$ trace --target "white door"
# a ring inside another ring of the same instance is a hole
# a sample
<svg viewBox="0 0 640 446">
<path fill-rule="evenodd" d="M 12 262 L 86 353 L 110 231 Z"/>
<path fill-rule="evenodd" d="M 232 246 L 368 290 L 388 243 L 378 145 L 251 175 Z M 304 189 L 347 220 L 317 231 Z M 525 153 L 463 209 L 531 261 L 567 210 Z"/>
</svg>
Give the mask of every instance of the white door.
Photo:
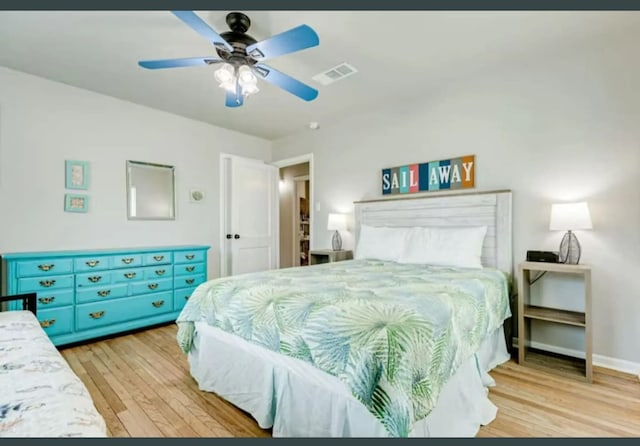
<svg viewBox="0 0 640 446">
<path fill-rule="evenodd" d="M 276 167 L 254 159 L 223 155 L 221 160 L 223 168 L 222 201 L 222 260 L 221 275 L 226 276 L 278 268 L 278 232 L 277 191 L 278 171 Z"/>
</svg>

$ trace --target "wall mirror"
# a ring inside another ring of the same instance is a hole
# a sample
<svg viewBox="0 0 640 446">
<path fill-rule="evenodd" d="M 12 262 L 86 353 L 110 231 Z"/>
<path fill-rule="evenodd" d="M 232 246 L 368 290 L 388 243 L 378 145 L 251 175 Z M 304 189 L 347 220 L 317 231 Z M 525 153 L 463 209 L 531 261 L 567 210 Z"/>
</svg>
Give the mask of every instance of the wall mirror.
<svg viewBox="0 0 640 446">
<path fill-rule="evenodd" d="M 174 166 L 128 160 L 126 164 L 127 180 L 127 196 L 128 220 L 175 220 L 175 193 Z"/>
</svg>

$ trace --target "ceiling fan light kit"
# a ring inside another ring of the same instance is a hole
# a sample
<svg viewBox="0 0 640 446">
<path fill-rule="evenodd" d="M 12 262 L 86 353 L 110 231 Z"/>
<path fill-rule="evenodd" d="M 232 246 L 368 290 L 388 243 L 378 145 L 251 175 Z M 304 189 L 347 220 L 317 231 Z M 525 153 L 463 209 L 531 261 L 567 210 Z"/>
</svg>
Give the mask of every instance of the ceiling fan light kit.
<svg viewBox="0 0 640 446">
<path fill-rule="evenodd" d="M 257 86 L 257 79 L 251 70 L 247 65 L 243 65 L 236 67 L 228 63 L 224 63 L 214 74 L 215 79 L 219 82 L 219 86 L 229 92 L 234 93 L 240 88 L 240 94 L 245 97 L 251 94 L 257 93 L 259 90 Z"/>
<path fill-rule="evenodd" d="M 306 101 L 312 101 L 319 95 L 317 90 L 261 62 L 262 61 L 319 45 L 319 38 L 313 29 L 304 24 L 259 42 L 246 33 L 252 24 L 249 17 L 239 12 L 230 12 L 225 19 L 230 31 L 219 34 L 192 11 L 172 11 L 178 18 L 212 43 L 215 48 L 217 56 L 159 60 L 140 61 L 139 66 L 149 69 L 157 69 L 222 64 L 214 73 L 214 78 L 226 93 L 225 106 L 236 107 L 243 105 L 245 97 L 259 92 L 258 77 Z"/>
</svg>

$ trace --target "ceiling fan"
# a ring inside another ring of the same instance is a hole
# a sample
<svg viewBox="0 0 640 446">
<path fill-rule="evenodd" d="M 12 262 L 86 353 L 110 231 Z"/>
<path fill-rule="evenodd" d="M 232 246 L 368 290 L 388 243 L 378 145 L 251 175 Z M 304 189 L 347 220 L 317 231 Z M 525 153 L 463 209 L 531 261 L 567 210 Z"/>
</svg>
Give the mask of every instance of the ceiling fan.
<svg viewBox="0 0 640 446">
<path fill-rule="evenodd" d="M 138 61 L 139 66 L 149 69 L 158 69 L 210 65 L 222 63 L 221 67 L 215 71 L 214 76 L 226 93 L 226 107 L 238 107 L 242 105 L 246 96 L 258 92 L 257 81 L 258 77 L 291 93 L 306 101 L 314 100 L 318 94 L 317 90 L 261 62 L 279 56 L 319 45 L 319 38 L 313 29 L 304 24 L 259 42 L 246 33 L 251 24 L 249 17 L 239 12 L 230 12 L 225 19 L 230 31 L 219 34 L 192 11 L 172 11 L 173 14 L 213 44 L 216 50 L 217 56 L 183 58 L 177 59 Z"/>
</svg>

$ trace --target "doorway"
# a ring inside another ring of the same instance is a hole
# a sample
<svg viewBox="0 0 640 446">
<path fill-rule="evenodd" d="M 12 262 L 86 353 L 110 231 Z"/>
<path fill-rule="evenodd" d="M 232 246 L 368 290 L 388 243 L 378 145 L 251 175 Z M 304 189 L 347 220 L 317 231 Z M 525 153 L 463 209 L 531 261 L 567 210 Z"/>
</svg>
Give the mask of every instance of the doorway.
<svg viewBox="0 0 640 446">
<path fill-rule="evenodd" d="M 313 211 L 312 156 L 311 154 L 274 163 L 279 169 L 279 267 L 284 268 L 309 265 L 309 254 L 312 244 Z"/>
</svg>

